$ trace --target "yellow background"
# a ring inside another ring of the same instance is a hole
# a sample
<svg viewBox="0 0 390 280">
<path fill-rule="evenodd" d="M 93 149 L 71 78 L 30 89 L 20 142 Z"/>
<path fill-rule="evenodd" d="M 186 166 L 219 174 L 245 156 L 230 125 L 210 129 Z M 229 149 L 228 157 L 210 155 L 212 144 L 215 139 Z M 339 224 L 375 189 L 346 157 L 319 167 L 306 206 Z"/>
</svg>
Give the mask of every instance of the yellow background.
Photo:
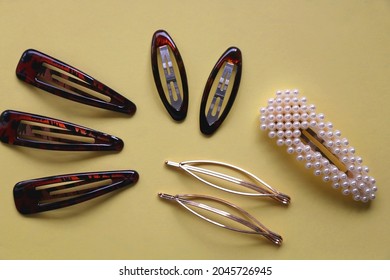
<svg viewBox="0 0 390 280">
<path fill-rule="evenodd" d="M 31 149 L 0 144 L 0 259 L 390 259 L 389 122 L 390 78 L 390 1 L 169 1 L 10 1 L 0 0 L 0 110 L 13 109 L 66 120 L 115 135 L 125 140 L 125 148 L 120 153 L 58 152 Z M 277 89 L 296 88 L 347 137 L 376 179 L 379 190 L 375 201 L 368 205 L 354 202 L 314 176 L 259 129 L 259 110 Z M 67 173 L 135 168 L 140 174 L 140 181 L 134 186 L 118 193 L 64 209 L 26 217 L 19 214 L 14 207 L 12 192 L 13 185 L 22 180 Z M 29 48 L 34 48 L 70 64 L 113 88 L 136 103 L 138 110 L 132 118 L 78 104 L 41 91 L 18 80 L 15 75 L 15 68 L 22 53 Z M 218 160 L 234 164 L 254 173 L 271 185 L 292 197 L 292 204 L 286 208 L 268 200 L 240 198 L 213 190 L 185 175 L 163 166 L 166 159 L 177 161 L 196 159 Z M 242 206 L 270 228 L 284 236 L 284 244 L 278 248 L 265 240 L 220 229 L 196 218 L 182 209 L 158 199 L 157 194 L 161 191 L 169 193 L 198 193 L 215 195 Z M 190 103 L 187 119 L 181 123 L 174 122 L 165 110 L 156 91 L 150 65 L 150 46 L 153 32 L 161 28 L 167 30 L 173 38 L 183 56 L 189 83 Z M 238 96 L 230 114 L 215 135 L 205 138 L 200 132 L 198 122 L 201 96 L 208 76 L 217 59 L 230 46 L 238 46 L 243 54 L 243 73 Z"/>
</svg>

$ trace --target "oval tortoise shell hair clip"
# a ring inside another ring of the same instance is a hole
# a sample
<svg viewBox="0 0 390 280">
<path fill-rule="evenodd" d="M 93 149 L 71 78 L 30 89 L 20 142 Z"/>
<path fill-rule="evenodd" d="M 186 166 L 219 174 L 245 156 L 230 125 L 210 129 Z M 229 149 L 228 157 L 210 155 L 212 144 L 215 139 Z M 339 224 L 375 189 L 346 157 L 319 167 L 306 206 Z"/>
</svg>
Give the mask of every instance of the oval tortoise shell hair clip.
<svg viewBox="0 0 390 280">
<path fill-rule="evenodd" d="M 88 75 L 73 67 L 65 63 L 36 50 L 28 49 L 22 55 L 16 69 L 16 75 L 21 80 L 53 94 L 65 98 L 88 105 L 105 109 L 131 115 L 135 113 L 136 109 L 136 105 L 132 102 L 109 87 Z"/>
<path fill-rule="evenodd" d="M 175 196 L 163 193 L 157 194 L 160 198 L 175 202 L 189 211 L 189 212 L 206 221 L 217 226 L 230 230 L 242 233 L 251 234 L 262 236 L 269 240 L 276 245 L 281 245 L 283 240 L 280 235 L 270 230 L 261 223 L 254 217 L 246 211 L 236 205 L 221 199 L 212 196 L 193 194 L 179 194 Z M 234 210 L 238 214 L 233 214 L 222 209 L 216 208 L 213 206 L 197 201 L 197 200 L 210 202 L 220 204 L 221 206 L 230 210 Z M 212 216 L 208 217 L 205 213 L 210 213 L 227 219 L 234 222 L 234 225 L 233 225 L 215 220 Z M 198 211 L 202 209 L 202 212 Z"/>
<path fill-rule="evenodd" d="M 278 191 L 262 180 L 253 174 L 239 167 L 226 163 L 216 161 L 204 160 L 194 160 L 190 161 L 185 161 L 178 163 L 171 161 L 167 161 L 165 162 L 168 166 L 175 167 L 184 171 L 204 183 L 220 190 L 235 194 L 256 197 L 269 197 L 282 204 L 287 205 L 289 204 L 291 200 L 289 196 Z M 240 175 L 244 175 L 244 179 L 239 178 L 214 170 L 204 168 L 200 166 L 221 167 L 227 171 L 233 171 Z M 221 180 L 222 184 L 216 182 L 209 179 L 217 179 Z M 245 190 L 235 189 L 237 185 Z"/>
<path fill-rule="evenodd" d="M 214 133 L 220 126 L 227 116 L 231 109 L 237 95 L 240 83 L 242 70 L 242 57 L 240 49 L 234 47 L 230 47 L 224 52 L 215 65 L 210 74 L 206 83 L 201 101 L 200 112 L 200 129 L 203 134 L 210 135 Z M 210 94 L 214 91 L 213 95 Z"/>
<path fill-rule="evenodd" d="M 331 182 L 334 189 L 340 189 L 344 195 L 351 195 L 355 201 L 367 202 L 374 199 L 377 188 L 375 179 L 368 175 L 369 170 L 367 166 L 362 165 L 362 158 L 355 154 L 355 149 L 349 145 L 349 141 L 345 138 L 341 136 L 341 132 L 333 127 L 332 123 L 325 120 L 324 114 L 316 112 L 316 107 L 313 105 L 308 105 L 306 97 L 299 97 L 299 90 L 287 90 L 283 91 L 277 91 L 276 96 L 268 100 L 268 106 L 260 109 L 260 114 L 261 130 L 267 130 L 269 138 L 276 138 L 277 145 L 282 146 L 287 146 L 287 153 L 292 154 L 296 154 L 297 161 L 304 161 L 306 168 L 312 168 L 315 176 L 322 176 L 323 181 L 327 182 Z"/>
<path fill-rule="evenodd" d="M 23 181 L 15 184 L 13 192 L 16 209 L 22 214 L 30 214 L 57 209 L 62 208 L 83 202 L 114 191 L 136 183 L 140 177 L 135 170 L 124 170 L 122 171 L 115 171 L 93 172 L 79 173 L 53 176 Z"/>
<path fill-rule="evenodd" d="M 177 121 L 181 121 L 185 119 L 188 109 L 188 85 L 186 73 L 183 61 L 179 51 L 173 40 L 167 32 L 163 30 L 158 30 L 153 34 L 151 49 L 151 62 L 154 79 L 161 101 L 172 118 Z M 175 70 L 178 70 L 179 75 L 175 72 Z M 161 77 L 163 71 L 164 79 Z"/>
<path fill-rule="evenodd" d="M 0 117 L 0 139 L 3 143 L 41 149 L 71 151 L 104 151 L 113 150 L 118 151 L 122 150 L 124 144 L 121 139 L 111 135 L 88 128 L 75 124 L 56 119 L 33 114 L 9 110 L 5 110 Z"/>
</svg>

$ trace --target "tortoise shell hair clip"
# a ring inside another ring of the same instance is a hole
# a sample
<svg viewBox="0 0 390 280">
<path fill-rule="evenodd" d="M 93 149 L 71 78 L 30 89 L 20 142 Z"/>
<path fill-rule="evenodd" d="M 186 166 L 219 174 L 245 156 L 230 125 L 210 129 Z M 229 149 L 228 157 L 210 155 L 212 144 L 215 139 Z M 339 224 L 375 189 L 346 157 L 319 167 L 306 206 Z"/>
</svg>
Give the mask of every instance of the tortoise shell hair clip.
<svg viewBox="0 0 390 280">
<path fill-rule="evenodd" d="M 179 51 L 176 45 L 168 33 L 163 30 L 159 30 L 154 33 L 152 40 L 151 53 L 151 64 L 155 83 L 161 100 L 166 109 L 173 119 L 177 121 L 181 121 L 185 119 L 188 109 L 188 85 L 185 67 Z M 164 76 L 164 82 L 162 82 L 162 73 Z M 179 75 L 175 74 L 178 69 Z"/>
<path fill-rule="evenodd" d="M 233 47 L 229 47 L 219 59 L 212 70 L 206 83 L 201 102 L 200 111 L 200 129 L 203 134 L 210 135 L 216 131 L 225 119 L 231 109 L 237 95 L 240 83 L 242 70 L 242 57 L 240 49 Z M 214 91 L 213 95 L 209 94 Z M 232 79 L 234 83 L 230 83 Z M 228 102 L 224 102 L 226 98 Z"/>
<path fill-rule="evenodd" d="M 136 183 L 139 178 L 139 174 L 133 170 L 124 170 L 122 171 L 113 171 L 95 172 L 79 173 L 47 177 L 23 181 L 16 184 L 13 191 L 15 205 L 18 211 L 22 214 L 30 214 L 62 208 L 83 202 L 114 191 Z"/>
<path fill-rule="evenodd" d="M 23 53 L 16 69 L 16 75 L 21 80 L 53 94 L 65 98 L 88 105 L 105 109 L 131 115 L 135 113 L 136 109 L 136 105 L 132 102 L 109 87 L 88 75 L 73 67 L 56 59 L 36 50 L 30 49 Z"/>
<path fill-rule="evenodd" d="M 56 119 L 28 113 L 6 110 L 0 115 L 0 141 L 9 144 L 41 149 L 71 151 L 104 151 L 113 150 L 118 151 L 122 150 L 124 144 L 121 139 L 111 135 L 88 128 L 75 124 Z"/>
</svg>

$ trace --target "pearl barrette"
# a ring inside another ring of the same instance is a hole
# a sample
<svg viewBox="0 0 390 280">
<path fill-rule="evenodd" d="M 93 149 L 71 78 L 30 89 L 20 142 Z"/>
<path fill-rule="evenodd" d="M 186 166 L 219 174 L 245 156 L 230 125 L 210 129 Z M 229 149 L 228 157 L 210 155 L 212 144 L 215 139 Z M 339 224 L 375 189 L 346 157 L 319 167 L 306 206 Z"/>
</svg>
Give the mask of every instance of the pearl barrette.
<svg viewBox="0 0 390 280">
<path fill-rule="evenodd" d="M 355 149 L 351 146 L 346 138 L 341 136 L 341 131 L 333 129 L 333 124 L 325 120 L 324 114 L 320 113 L 316 113 L 316 107 L 313 105 L 308 105 L 306 97 L 299 97 L 298 90 L 276 91 L 276 97 L 268 100 L 268 106 L 260 109 L 260 129 L 269 131 L 268 136 L 275 139 L 278 146 L 287 146 L 287 152 L 290 154 L 295 154 L 298 161 L 304 161 L 306 168 L 315 170 L 312 172 L 317 176 L 322 176 L 323 181 L 327 182 L 331 182 L 334 189 L 341 189 L 344 195 L 351 195 L 355 201 L 367 202 L 374 199 L 377 188 L 376 183 L 374 178 L 368 175 L 369 167 L 362 165 L 362 158 L 355 155 Z"/>
</svg>

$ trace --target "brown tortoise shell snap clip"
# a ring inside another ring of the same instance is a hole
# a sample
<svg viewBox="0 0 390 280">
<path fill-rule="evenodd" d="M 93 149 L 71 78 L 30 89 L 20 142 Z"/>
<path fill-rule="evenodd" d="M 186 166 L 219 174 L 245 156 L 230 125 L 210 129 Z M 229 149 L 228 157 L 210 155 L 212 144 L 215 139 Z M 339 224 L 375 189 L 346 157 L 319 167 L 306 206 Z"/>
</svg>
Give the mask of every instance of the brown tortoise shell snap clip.
<svg viewBox="0 0 390 280">
<path fill-rule="evenodd" d="M 242 57 L 240 49 L 233 47 L 229 47 L 219 59 L 212 70 L 206 83 L 202 98 L 200 110 L 200 129 L 203 134 L 210 135 L 214 133 L 220 126 L 227 116 L 231 109 L 237 95 L 240 83 L 242 70 Z M 214 91 L 213 95 L 209 94 Z M 228 102 L 224 102 L 226 98 Z"/>
<path fill-rule="evenodd" d="M 19 79 L 23 81 L 55 95 L 88 105 L 122 113 L 130 115 L 134 114 L 136 110 L 136 105 L 132 102 L 109 87 L 88 75 L 73 67 L 56 59 L 36 50 L 31 49 L 24 51 L 16 69 L 16 74 Z"/>
<path fill-rule="evenodd" d="M 177 121 L 181 121 L 185 119 L 188 111 L 188 85 L 186 73 L 183 61 L 177 46 L 167 32 L 163 30 L 159 30 L 154 33 L 152 40 L 151 53 L 151 64 L 155 83 L 161 100 L 166 109 L 173 119 Z M 178 71 L 179 75 L 176 74 L 175 70 Z M 162 81 L 162 74 L 164 77 L 164 81 Z"/>
<path fill-rule="evenodd" d="M 124 170 L 122 171 L 115 171 L 93 172 L 79 173 L 47 177 L 23 181 L 16 184 L 13 191 L 15 205 L 18 211 L 22 214 L 30 214 L 57 209 L 62 208 L 83 202 L 103 195 L 125 187 L 136 183 L 139 178 L 139 174 L 133 170 Z"/>
<path fill-rule="evenodd" d="M 111 135 L 88 128 L 75 124 L 56 119 L 28 113 L 6 110 L 0 115 L 0 141 L 9 144 L 41 149 L 71 151 L 106 151 L 111 150 L 118 151 L 122 150 L 124 144 L 121 139 Z"/>
</svg>

